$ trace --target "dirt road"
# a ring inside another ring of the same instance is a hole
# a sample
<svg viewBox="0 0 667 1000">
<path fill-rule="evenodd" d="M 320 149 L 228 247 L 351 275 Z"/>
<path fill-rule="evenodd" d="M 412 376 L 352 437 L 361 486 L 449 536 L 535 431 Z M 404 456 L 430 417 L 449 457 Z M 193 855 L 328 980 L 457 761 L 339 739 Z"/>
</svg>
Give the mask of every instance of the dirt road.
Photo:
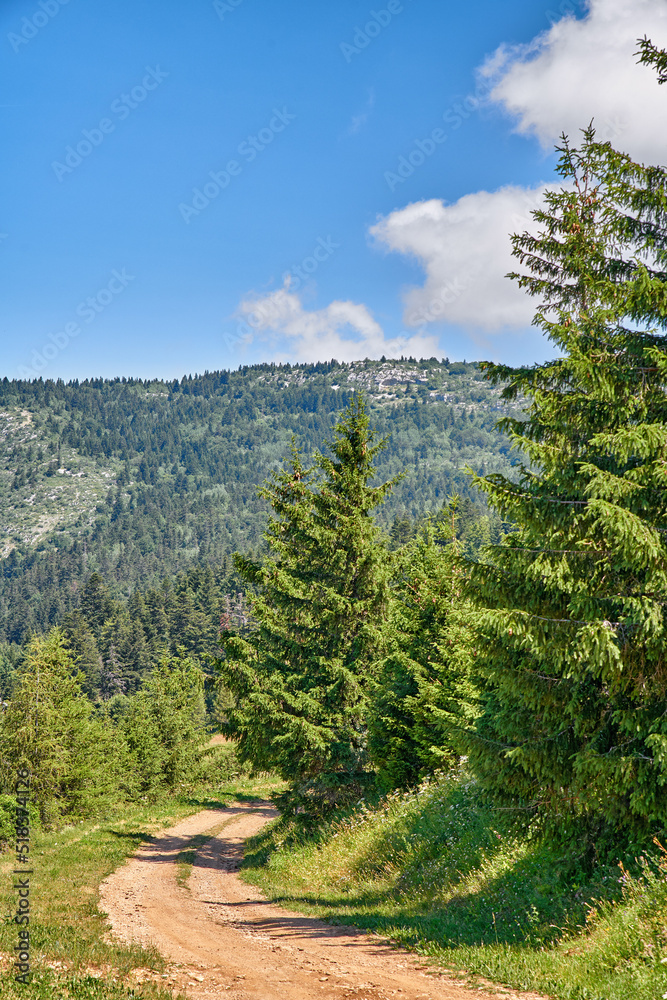
<svg viewBox="0 0 667 1000">
<path fill-rule="evenodd" d="M 481 993 L 467 989 L 452 979 L 428 972 L 417 957 L 395 949 L 388 943 L 348 927 L 336 927 L 267 903 L 257 888 L 245 885 L 236 874 L 243 858 L 243 842 L 276 814 L 270 802 L 199 812 L 159 835 L 102 884 L 100 909 L 108 914 L 114 934 L 124 940 L 155 944 L 171 964 L 163 983 L 195 1000 L 227 997 L 231 1000 L 375 1000 L 470 1000 Z M 216 832 L 215 836 L 199 848 L 187 884 L 179 884 L 177 856 L 190 848 L 192 837 Z M 518 997 L 510 991 L 498 990 L 495 996 Z"/>
</svg>

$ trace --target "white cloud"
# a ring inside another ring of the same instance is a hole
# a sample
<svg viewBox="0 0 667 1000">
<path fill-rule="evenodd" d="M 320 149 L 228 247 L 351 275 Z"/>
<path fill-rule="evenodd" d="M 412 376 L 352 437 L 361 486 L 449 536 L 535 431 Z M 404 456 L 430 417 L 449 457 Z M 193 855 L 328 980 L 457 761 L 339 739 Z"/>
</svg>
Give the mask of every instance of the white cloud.
<svg viewBox="0 0 667 1000">
<path fill-rule="evenodd" d="M 531 213 L 541 202 L 544 185 L 532 189 L 509 186 L 494 192 L 483 191 L 464 196 L 451 206 L 435 199 L 409 205 L 388 215 L 371 228 L 371 234 L 389 250 L 409 255 L 418 260 L 425 270 L 426 280 L 424 286 L 410 288 L 404 294 L 404 322 L 407 327 L 419 327 L 431 322 L 444 322 L 490 333 L 511 327 L 524 327 L 530 325 L 535 305 L 515 283 L 504 277 L 510 270 L 520 270 L 518 263 L 511 255 L 510 233 L 536 229 Z"/>
<path fill-rule="evenodd" d="M 662 163 L 667 159 L 667 87 L 658 87 L 655 71 L 636 63 L 637 39 L 647 34 L 658 46 L 667 46 L 667 0 L 590 0 L 585 18 L 564 17 L 527 45 L 498 48 L 480 69 L 481 78 L 492 83 L 490 97 L 516 119 L 518 133 L 536 136 L 545 148 L 551 148 L 564 130 L 577 142 L 580 129 L 594 118 L 599 138 L 608 139 L 637 158 Z M 504 275 L 511 270 L 522 270 L 512 255 L 509 234 L 537 228 L 529 213 L 540 204 L 544 190 L 560 183 L 557 177 L 552 184 L 527 189 L 510 185 L 494 192 L 481 191 L 466 195 L 450 206 L 437 199 L 411 204 L 388 215 L 371 228 L 371 233 L 386 249 L 414 257 L 425 270 L 425 284 L 404 291 L 404 324 L 416 329 L 435 322 L 455 324 L 469 330 L 479 342 L 487 334 L 529 326 L 536 303 Z"/>
<path fill-rule="evenodd" d="M 243 299 L 237 312 L 247 326 L 244 330 L 244 342 L 249 343 L 259 339 L 272 348 L 275 360 L 311 362 L 333 358 L 342 362 L 370 358 L 407 356 L 428 357 L 438 353 L 438 338 L 416 334 L 386 339 L 382 329 L 365 305 L 347 301 L 334 301 L 321 310 L 304 310 L 300 296 L 290 291 L 288 282 L 284 287 L 265 296 Z"/>
<path fill-rule="evenodd" d="M 238 313 L 247 321 L 245 340 L 271 343 L 276 359 L 317 360 L 333 357 L 343 361 L 369 357 L 408 355 L 429 356 L 438 353 L 437 339 L 422 332 L 429 323 L 452 324 L 468 330 L 474 340 L 487 346 L 490 333 L 525 330 L 531 323 L 536 303 L 504 274 L 521 268 L 511 254 L 510 233 L 536 230 L 530 212 L 540 205 L 545 188 L 559 183 L 558 177 L 550 184 L 533 187 L 507 186 L 494 192 L 480 191 L 462 197 L 452 205 L 436 199 L 411 204 L 380 219 L 369 231 L 386 250 L 407 255 L 418 261 L 425 271 L 424 285 L 404 291 L 404 324 L 417 333 L 389 339 L 364 304 L 336 300 L 323 309 L 308 311 L 288 285 L 269 295 L 243 300 Z M 654 70 L 637 64 L 637 39 L 647 34 L 656 45 L 667 47 L 667 0 L 589 0 L 584 18 L 565 17 L 525 46 L 500 46 L 478 71 L 486 89 L 490 85 L 490 99 L 515 119 L 518 133 L 535 136 L 549 150 L 564 131 L 576 142 L 581 128 L 594 119 L 598 135 L 643 161 L 663 163 L 667 160 L 667 86 L 659 88 Z M 350 135 L 363 127 L 375 101 L 371 92 L 366 109 L 352 119 Z"/>
<path fill-rule="evenodd" d="M 490 97 L 516 119 L 518 133 L 536 136 L 545 148 L 550 148 L 564 130 L 573 141 L 579 138 L 578 130 L 594 119 L 599 139 L 610 139 L 615 146 L 646 162 L 664 163 L 667 158 L 667 88 L 658 86 L 655 70 L 636 63 L 637 39 L 647 34 L 657 46 L 667 46 L 667 2 L 663 0 L 590 0 L 585 19 L 565 17 L 527 45 L 499 48 L 481 69 L 481 74 L 495 81 Z"/>
</svg>

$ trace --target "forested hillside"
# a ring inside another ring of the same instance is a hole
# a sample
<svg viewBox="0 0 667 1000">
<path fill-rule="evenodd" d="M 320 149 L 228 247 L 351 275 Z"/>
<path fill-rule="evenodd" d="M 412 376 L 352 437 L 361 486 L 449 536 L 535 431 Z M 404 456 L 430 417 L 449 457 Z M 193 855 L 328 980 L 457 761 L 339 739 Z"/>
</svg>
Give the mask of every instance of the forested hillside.
<svg viewBox="0 0 667 1000">
<path fill-rule="evenodd" d="M 494 426 L 506 407 L 475 365 L 431 360 L 372 361 L 291 366 L 262 365 L 187 377 L 170 382 L 127 379 L 74 381 L 0 382 L 0 522 L 2 529 L 0 593 L 0 639 L 22 643 L 31 631 L 44 631 L 77 606 L 81 588 L 92 573 L 99 573 L 117 598 L 154 585 L 198 565 L 220 566 L 229 553 L 259 548 L 267 511 L 266 502 L 256 496 L 257 488 L 288 452 L 293 435 L 306 456 L 324 446 L 337 415 L 359 387 L 368 394 L 373 423 L 388 443 L 376 460 L 379 479 L 405 473 L 379 517 L 385 530 L 440 508 L 449 492 L 471 493 L 466 464 L 480 474 L 510 471 L 509 442 Z"/>
</svg>

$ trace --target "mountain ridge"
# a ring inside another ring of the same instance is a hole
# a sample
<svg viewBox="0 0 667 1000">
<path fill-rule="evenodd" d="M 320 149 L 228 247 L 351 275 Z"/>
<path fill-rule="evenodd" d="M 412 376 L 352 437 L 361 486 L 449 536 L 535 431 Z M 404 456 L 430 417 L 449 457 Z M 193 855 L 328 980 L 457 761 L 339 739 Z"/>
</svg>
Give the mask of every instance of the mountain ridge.
<svg viewBox="0 0 667 1000">
<path fill-rule="evenodd" d="M 325 446 L 338 415 L 358 389 L 367 395 L 372 422 L 388 444 L 377 460 L 377 476 L 385 480 L 403 471 L 404 477 L 377 518 L 387 530 L 397 516 L 417 517 L 438 509 L 451 491 L 472 495 L 465 465 L 480 473 L 512 470 L 508 439 L 494 428 L 497 417 L 506 412 L 498 387 L 490 386 L 475 363 L 405 359 L 296 365 L 262 364 L 168 380 L 117 379 L 4 381 L 0 382 L 0 633 L 15 640 L 58 619 L 76 602 L 76 594 L 89 572 L 98 572 L 121 595 L 200 565 L 217 564 L 233 551 L 259 548 L 268 509 L 255 490 L 279 466 L 294 438 L 306 457 Z"/>
</svg>

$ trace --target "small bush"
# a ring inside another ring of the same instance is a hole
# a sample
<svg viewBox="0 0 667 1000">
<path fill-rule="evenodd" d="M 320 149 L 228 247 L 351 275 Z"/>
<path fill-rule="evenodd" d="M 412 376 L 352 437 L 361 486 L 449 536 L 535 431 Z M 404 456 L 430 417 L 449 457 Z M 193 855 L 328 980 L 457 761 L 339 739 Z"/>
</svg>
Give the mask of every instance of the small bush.
<svg viewBox="0 0 667 1000">
<path fill-rule="evenodd" d="M 123 738 L 127 764 L 123 780 L 124 791 L 131 796 L 156 794 L 162 789 L 173 789 L 192 778 L 197 771 L 206 737 L 204 722 L 203 674 L 194 661 L 180 657 L 165 657 L 155 669 L 143 688 L 128 700 L 126 705 L 118 706 L 118 732 Z"/>
<path fill-rule="evenodd" d="M 191 777 L 193 782 L 210 788 L 214 788 L 235 778 L 248 776 L 251 772 L 251 766 L 247 763 L 241 763 L 238 759 L 235 744 L 229 743 L 208 747 L 201 755 L 198 766 Z"/>
</svg>

